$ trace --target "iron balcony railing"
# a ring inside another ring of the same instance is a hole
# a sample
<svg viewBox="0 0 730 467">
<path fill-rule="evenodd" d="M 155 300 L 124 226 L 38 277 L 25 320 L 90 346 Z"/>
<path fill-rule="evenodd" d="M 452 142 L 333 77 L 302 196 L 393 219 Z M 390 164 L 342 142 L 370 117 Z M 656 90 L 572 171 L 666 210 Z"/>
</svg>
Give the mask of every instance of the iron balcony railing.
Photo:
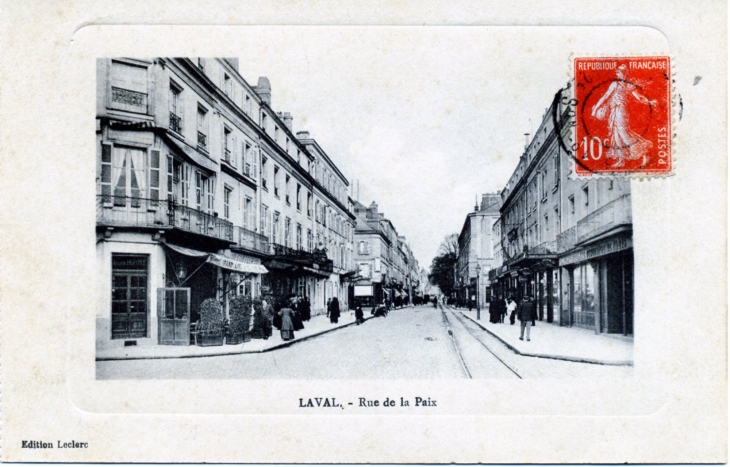
<svg viewBox="0 0 730 467">
<path fill-rule="evenodd" d="M 198 147 L 202 149 L 207 149 L 207 135 L 199 131 L 198 132 L 198 137 L 197 141 L 198 143 Z"/>
<path fill-rule="evenodd" d="M 145 198 L 105 195 L 97 195 L 96 212 L 97 220 L 97 224 L 109 226 L 154 227 L 169 227 L 169 219 L 167 207 L 167 201 L 154 200 Z"/>
<path fill-rule="evenodd" d="M 245 228 L 236 226 L 234 232 L 234 239 L 238 246 L 253 251 L 268 255 L 272 253 L 271 243 L 269 242 L 269 238 L 263 235 Z"/>
<path fill-rule="evenodd" d="M 210 214 L 166 200 L 157 200 L 135 197 L 124 197 L 108 195 L 97 195 L 97 224 L 109 226 L 138 227 L 170 227 L 228 241 L 234 242 L 233 224 Z"/>
<path fill-rule="evenodd" d="M 128 106 L 142 111 L 146 113 L 147 109 L 147 95 L 148 94 L 116 87 L 111 87 L 112 95 L 112 102 L 116 104 L 120 104 L 123 106 Z"/>
<path fill-rule="evenodd" d="M 563 253 L 568 251 L 574 248 L 577 242 L 577 226 L 574 226 L 561 233 L 557 237 L 557 247 L 559 253 Z"/>
<path fill-rule="evenodd" d="M 632 221 L 631 202 L 630 195 L 624 195 L 596 210 L 577 222 L 577 243 L 581 243 L 622 225 L 631 225 Z"/>
<path fill-rule="evenodd" d="M 181 117 L 172 112 L 170 112 L 169 121 L 169 128 L 173 131 L 178 132 L 176 133 L 181 133 L 182 125 L 182 121 Z"/>
<path fill-rule="evenodd" d="M 205 212 L 175 203 L 171 202 L 170 217 L 171 225 L 176 228 L 187 231 L 232 242 L 234 241 L 233 234 L 234 227 L 232 223 Z"/>
</svg>

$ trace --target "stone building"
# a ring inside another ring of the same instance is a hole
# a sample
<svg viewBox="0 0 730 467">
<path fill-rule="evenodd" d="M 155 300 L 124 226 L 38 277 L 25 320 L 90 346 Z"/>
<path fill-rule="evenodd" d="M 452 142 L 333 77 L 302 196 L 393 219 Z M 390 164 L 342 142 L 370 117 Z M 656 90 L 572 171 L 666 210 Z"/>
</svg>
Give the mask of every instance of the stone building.
<svg viewBox="0 0 730 467">
<path fill-rule="evenodd" d="M 354 207 L 356 222 L 354 241 L 355 261 L 358 271 L 357 281 L 351 288 L 351 297 L 369 307 L 384 300 L 412 302 L 415 290 L 420 282 L 418 275 L 419 267 L 404 237 L 399 236 L 393 224 L 378 209 L 378 205 L 374 202 L 368 207 L 356 201 Z"/>
<path fill-rule="evenodd" d="M 501 256 L 502 264 L 490 274 L 493 294 L 501 299 L 511 293 L 519 297 L 529 293 L 537 299 L 539 319 L 562 326 L 573 326 L 591 329 L 597 332 L 633 336 L 633 256 L 630 182 L 624 179 L 598 178 L 574 179 L 570 174 L 573 161 L 558 140 L 569 141 L 573 128 L 566 124 L 559 128 L 554 127 L 554 114 L 561 117 L 558 121 L 566 122 L 568 109 L 562 104 L 546 109 L 536 133 L 525 149 L 514 172 L 502 192 L 499 226 L 493 230 L 501 234 L 501 242 L 495 246 L 495 257 Z"/>
<path fill-rule="evenodd" d="M 455 266 L 455 280 L 457 287 L 457 299 L 462 305 L 471 302 L 475 306 L 477 299 L 481 307 L 487 306 L 491 293 L 488 279 L 490 270 L 494 267 L 494 245 L 493 228 L 500 215 L 499 211 L 501 200 L 499 193 L 488 193 L 482 195 L 480 205 L 475 205 L 475 210 L 467 215 L 458 238 L 458 254 Z M 479 268 L 479 274 L 477 274 L 477 264 Z"/>
<path fill-rule="evenodd" d="M 191 322 L 198 320 L 201 301 L 210 298 L 219 299 L 227 313 L 228 299 L 239 294 L 257 296 L 267 293 L 279 299 L 293 293 L 309 296 L 315 311 L 322 311 L 327 298 L 335 295 L 347 302 L 346 288 L 341 287 L 339 277 L 353 274 L 352 244 L 356 219 L 347 200 L 348 181 L 307 133 L 293 134 L 291 114 L 273 111 L 270 82 L 262 77 L 253 87 L 239 73 L 237 59 L 175 58 L 136 59 L 116 58 L 97 61 L 96 175 L 97 191 L 97 250 L 100 298 L 97 319 L 97 346 L 168 344 L 188 345 Z M 324 216 L 314 216 L 317 202 Z"/>
</svg>

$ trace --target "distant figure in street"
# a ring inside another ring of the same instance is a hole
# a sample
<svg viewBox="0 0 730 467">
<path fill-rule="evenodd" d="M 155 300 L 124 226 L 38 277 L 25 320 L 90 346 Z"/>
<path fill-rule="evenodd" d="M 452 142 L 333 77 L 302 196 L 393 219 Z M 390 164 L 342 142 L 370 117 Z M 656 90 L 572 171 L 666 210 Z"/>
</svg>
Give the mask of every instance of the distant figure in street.
<svg viewBox="0 0 730 467">
<path fill-rule="evenodd" d="M 337 297 L 333 297 L 330 302 L 329 309 L 329 315 L 331 323 L 335 324 L 339 322 L 338 321 L 340 314 L 339 303 Z"/>
<path fill-rule="evenodd" d="M 520 340 L 523 340 L 526 328 L 526 340 L 530 342 L 530 328 L 534 318 L 535 310 L 535 304 L 529 295 L 526 295 L 520 303 L 518 313 L 520 322 L 521 322 Z"/>
<path fill-rule="evenodd" d="M 364 322 L 363 310 L 361 305 L 357 305 L 356 309 L 355 310 L 355 316 L 357 325 L 359 325 Z"/>
<path fill-rule="evenodd" d="M 300 298 L 299 303 L 299 310 L 300 316 L 303 321 L 309 321 L 311 318 L 311 306 L 308 298 L 306 296 Z"/>
<path fill-rule="evenodd" d="M 434 295 L 433 302 L 434 308 L 437 308 L 438 298 L 435 296 Z"/>
<path fill-rule="evenodd" d="M 326 302 L 326 311 L 327 309 L 326 316 L 329 317 L 330 315 L 331 307 L 331 303 L 332 299 L 330 298 L 328 298 Z"/>
<path fill-rule="evenodd" d="M 286 341 L 294 339 L 294 329 L 292 319 L 293 310 L 289 307 L 281 308 L 278 314 L 281 318 L 281 326 L 280 331 L 282 340 Z"/>
<path fill-rule="evenodd" d="M 508 312 L 507 311 L 507 300 L 499 299 L 497 299 L 499 314 L 499 321 L 500 323 L 504 323 L 505 318 Z"/>
<path fill-rule="evenodd" d="M 510 317 L 510 324 L 513 325 L 515 324 L 515 317 L 516 313 L 517 305 L 513 296 L 509 296 L 511 297 L 506 301 L 507 303 L 506 310 Z"/>
</svg>

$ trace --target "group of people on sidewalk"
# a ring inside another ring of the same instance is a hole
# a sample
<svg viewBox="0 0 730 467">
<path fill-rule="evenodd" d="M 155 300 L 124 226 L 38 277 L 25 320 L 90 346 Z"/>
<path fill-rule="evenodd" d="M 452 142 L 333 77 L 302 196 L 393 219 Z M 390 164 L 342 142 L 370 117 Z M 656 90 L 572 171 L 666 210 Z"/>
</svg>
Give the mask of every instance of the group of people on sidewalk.
<svg viewBox="0 0 730 467">
<path fill-rule="evenodd" d="M 285 300 L 274 305 L 266 304 L 264 307 L 266 315 L 270 318 L 272 325 L 280 331 L 282 340 L 288 341 L 294 339 L 294 331 L 303 330 L 304 326 L 303 322 L 311 320 L 311 306 L 308 298 L 299 296 L 290 296 Z"/>
<path fill-rule="evenodd" d="M 285 300 L 272 306 L 271 304 L 265 304 L 264 309 L 267 316 L 271 321 L 272 325 L 280 331 L 282 340 L 287 341 L 294 339 L 294 332 L 304 329 L 304 322 L 311 320 L 311 305 L 307 297 L 297 296 L 292 295 Z M 341 313 L 339 302 L 337 296 L 327 300 L 327 316 L 332 324 L 337 324 Z"/>
<path fill-rule="evenodd" d="M 526 333 L 526 340 L 530 342 L 530 327 L 535 325 L 535 321 L 537 318 L 537 311 L 535 302 L 528 293 L 522 299 L 518 305 L 513 295 L 505 299 L 497 299 L 491 300 L 489 306 L 490 322 L 495 324 L 504 323 L 506 316 L 509 316 L 510 324 L 514 326 L 516 318 L 520 320 L 520 340 L 524 340 Z"/>
</svg>

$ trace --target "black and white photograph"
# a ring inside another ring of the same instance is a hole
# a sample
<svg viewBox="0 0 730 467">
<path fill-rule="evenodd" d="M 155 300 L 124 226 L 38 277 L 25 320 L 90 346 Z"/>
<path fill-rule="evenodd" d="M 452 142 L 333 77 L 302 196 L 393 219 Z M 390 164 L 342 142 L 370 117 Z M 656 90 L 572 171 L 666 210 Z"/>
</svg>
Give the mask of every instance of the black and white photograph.
<svg viewBox="0 0 730 467">
<path fill-rule="evenodd" d="M 176 57 L 99 59 L 97 63 L 97 148 L 96 240 L 102 301 L 97 318 L 97 378 L 520 378 L 560 376 L 630 377 L 634 331 L 634 278 L 630 179 L 571 178 L 573 154 L 562 141 L 572 141 L 570 82 L 561 84 L 562 74 L 525 88 L 525 94 L 545 93 L 506 119 L 496 119 L 480 103 L 504 98 L 499 92 L 516 70 L 476 66 L 475 58 L 487 51 L 476 49 L 430 66 L 430 77 L 414 89 L 400 82 L 397 96 L 381 81 L 405 51 L 381 53 L 382 66 L 345 71 L 344 65 L 319 64 L 301 81 L 284 75 L 243 78 L 244 71 L 272 64 L 273 71 L 291 73 L 300 66 L 277 55 L 249 64 L 245 58 Z M 423 48 L 409 51 L 414 73 L 431 50 L 420 34 L 411 34 Z M 419 171 L 426 159 L 452 166 L 451 173 Z M 365 94 L 375 101 L 369 107 L 360 106 Z M 546 106 L 543 112 L 529 113 L 537 104 Z M 309 60 L 319 63 L 316 50 Z"/>
<path fill-rule="evenodd" d="M 727 5 L 708 0 L 693 7 L 650 0 L 585 5 L 584 10 L 550 0 L 519 5 L 470 0 L 388 3 L 332 2 L 161 2 L 147 5 L 42 0 L 42 6 L 15 5 L 0 20 L 7 67 L 2 74 L 0 145 L 3 149 L 0 320 L 3 462 L 395 464 L 727 462 L 727 37 Z"/>
</svg>

